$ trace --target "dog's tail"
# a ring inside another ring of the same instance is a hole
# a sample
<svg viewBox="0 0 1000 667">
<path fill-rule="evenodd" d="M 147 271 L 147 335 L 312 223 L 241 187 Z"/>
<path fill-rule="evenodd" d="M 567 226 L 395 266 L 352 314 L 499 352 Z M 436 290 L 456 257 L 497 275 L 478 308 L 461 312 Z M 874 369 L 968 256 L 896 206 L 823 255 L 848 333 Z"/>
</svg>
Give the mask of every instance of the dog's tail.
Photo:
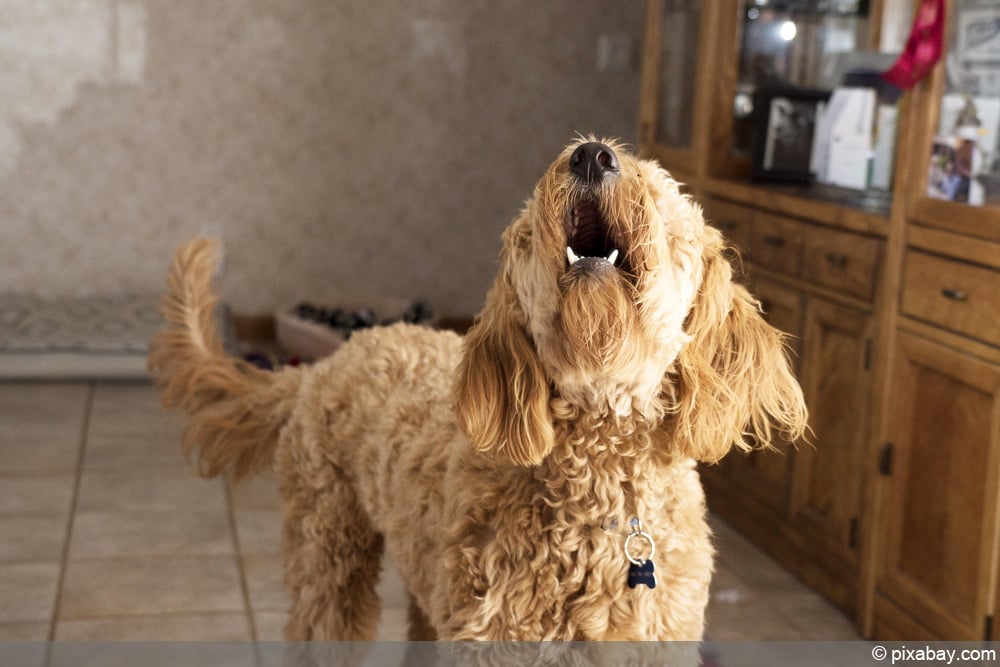
<svg viewBox="0 0 1000 667">
<path fill-rule="evenodd" d="M 218 299 L 212 288 L 212 280 L 219 258 L 218 242 L 197 237 L 177 250 L 168 274 L 168 292 L 161 305 L 161 312 L 170 326 L 152 340 L 148 364 L 161 391 L 162 402 L 166 408 L 179 408 L 191 417 L 182 439 L 184 450 L 189 458 L 196 456 L 199 474 L 208 477 L 227 472 L 237 479 L 270 465 L 277 444 L 279 432 L 290 416 L 302 375 L 300 368 L 287 368 L 274 372 L 267 372 L 227 355 L 223 349 L 214 315 Z"/>
</svg>

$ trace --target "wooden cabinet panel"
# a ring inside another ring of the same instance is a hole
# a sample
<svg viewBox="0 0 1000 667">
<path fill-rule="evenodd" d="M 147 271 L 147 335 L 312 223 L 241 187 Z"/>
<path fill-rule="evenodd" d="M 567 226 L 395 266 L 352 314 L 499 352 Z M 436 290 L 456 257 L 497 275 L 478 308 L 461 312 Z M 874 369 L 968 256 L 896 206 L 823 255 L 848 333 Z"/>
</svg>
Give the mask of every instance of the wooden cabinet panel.
<svg viewBox="0 0 1000 667">
<path fill-rule="evenodd" d="M 792 498 L 792 522 L 806 535 L 817 542 L 818 550 L 845 561 L 856 562 L 856 534 L 862 495 L 864 450 L 869 404 L 870 386 L 868 354 L 871 318 L 863 312 L 810 297 L 806 303 L 803 345 L 803 388 L 810 411 L 810 424 L 814 433 L 810 444 L 801 445 L 796 453 Z"/>
<path fill-rule="evenodd" d="M 787 516 L 789 500 L 792 458 L 792 449 L 790 443 L 775 443 L 775 449 L 765 450 L 757 449 L 747 453 L 734 450 L 720 464 L 720 472 L 731 482 L 741 487 L 745 493 L 782 516 Z M 769 281 L 757 281 L 753 286 L 753 291 L 761 302 L 765 319 L 779 329 L 793 336 L 789 342 L 792 347 L 796 346 L 802 327 L 802 293 Z"/>
<path fill-rule="evenodd" d="M 806 241 L 804 268 L 806 278 L 817 284 L 855 296 L 866 301 L 871 301 L 873 296 L 882 243 L 877 239 L 856 234 L 816 228 L 809 231 Z"/>
<path fill-rule="evenodd" d="M 902 309 L 904 313 L 995 345 L 1000 345 L 1000 272 L 912 250 L 906 253 L 902 300 Z"/>
<path fill-rule="evenodd" d="M 997 479 L 1000 462 L 1000 368 L 904 332 L 900 334 L 893 383 L 893 406 L 890 425 L 893 447 L 892 467 L 884 529 L 887 539 L 879 569 L 878 590 L 942 640 L 982 640 L 987 616 L 992 604 L 990 587 L 995 561 L 998 490 Z"/>
<path fill-rule="evenodd" d="M 802 260 L 804 244 L 803 235 L 803 223 L 759 211 L 755 216 L 751 230 L 748 259 L 752 262 L 792 277 L 800 277 L 802 270 Z"/>
</svg>

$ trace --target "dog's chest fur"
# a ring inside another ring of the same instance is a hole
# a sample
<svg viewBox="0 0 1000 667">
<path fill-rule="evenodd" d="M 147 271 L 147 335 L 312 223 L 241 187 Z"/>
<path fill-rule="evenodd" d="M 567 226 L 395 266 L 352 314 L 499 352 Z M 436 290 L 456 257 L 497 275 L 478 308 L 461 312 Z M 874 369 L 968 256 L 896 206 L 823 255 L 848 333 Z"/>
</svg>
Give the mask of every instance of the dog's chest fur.
<svg viewBox="0 0 1000 667">
<path fill-rule="evenodd" d="M 691 563 L 710 553 L 699 481 L 689 460 L 666 466 L 653 464 L 651 457 L 640 452 L 656 445 L 649 434 L 630 432 L 600 424 L 600 428 L 576 423 L 557 426 L 557 446 L 542 464 L 535 469 L 508 468 L 491 477 L 476 471 L 463 481 L 475 489 L 447 520 L 451 528 L 445 539 L 444 568 L 437 587 L 439 595 L 447 588 L 447 605 L 436 604 L 440 622 L 460 633 L 504 639 L 652 639 L 666 636 L 700 638 L 703 607 L 691 606 L 692 599 L 705 599 L 711 567 L 710 556 L 698 565 L 704 574 L 691 579 Z M 625 543 L 630 518 L 637 517 L 656 544 L 657 588 L 629 588 Z"/>
</svg>

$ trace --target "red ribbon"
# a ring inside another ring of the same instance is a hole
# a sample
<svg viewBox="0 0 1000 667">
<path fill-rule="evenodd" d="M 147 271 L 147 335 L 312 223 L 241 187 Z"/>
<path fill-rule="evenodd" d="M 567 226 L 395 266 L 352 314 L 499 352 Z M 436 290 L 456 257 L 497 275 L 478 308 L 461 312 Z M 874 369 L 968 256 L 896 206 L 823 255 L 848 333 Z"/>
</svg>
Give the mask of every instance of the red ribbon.
<svg viewBox="0 0 1000 667">
<path fill-rule="evenodd" d="M 903 53 L 892 67 L 881 75 L 883 79 L 902 89 L 909 89 L 927 75 L 941 57 L 943 48 L 945 13 L 945 0 L 922 0 L 918 10 Z"/>
</svg>

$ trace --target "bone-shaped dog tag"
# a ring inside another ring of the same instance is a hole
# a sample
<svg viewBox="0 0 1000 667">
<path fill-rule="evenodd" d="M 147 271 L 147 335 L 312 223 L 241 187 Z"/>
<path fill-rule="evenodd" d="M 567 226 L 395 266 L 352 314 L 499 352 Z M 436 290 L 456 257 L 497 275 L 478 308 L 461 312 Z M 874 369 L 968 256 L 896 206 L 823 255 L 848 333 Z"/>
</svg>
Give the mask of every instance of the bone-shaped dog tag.
<svg viewBox="0 0 1000 667">
<path fill-rule="evenodd" d="M 628 578 L 628 584 L 629 588 L 635 588 L 641 584 L 645 585 L 651 589 L 656 587 L 656 581 L 654 571 L 654 564 L 652 560 L 646 560 L 643 564 L 637 565 L 634 563 L 630 563 Z"/>
<path fill-rule="evenodd" d="M 655 552 L 655 545 L 649 535 L 642 530 L 641 522 L 637 518 L 633 518 L 630 522 L 632 531 L 626 539 L 624 547 L 626 557 L 630 563 L 627 581 L 629 588 L 635 588 L 640 584 L 646 585 L 649 589 L 655 588 L 656 584 L 654 569 L 653 556 Z M 636 537 L 648 543 L 649 552 L 647 557 L 643 559 L 634 555 L 629 545 Z"/>
</svg>

